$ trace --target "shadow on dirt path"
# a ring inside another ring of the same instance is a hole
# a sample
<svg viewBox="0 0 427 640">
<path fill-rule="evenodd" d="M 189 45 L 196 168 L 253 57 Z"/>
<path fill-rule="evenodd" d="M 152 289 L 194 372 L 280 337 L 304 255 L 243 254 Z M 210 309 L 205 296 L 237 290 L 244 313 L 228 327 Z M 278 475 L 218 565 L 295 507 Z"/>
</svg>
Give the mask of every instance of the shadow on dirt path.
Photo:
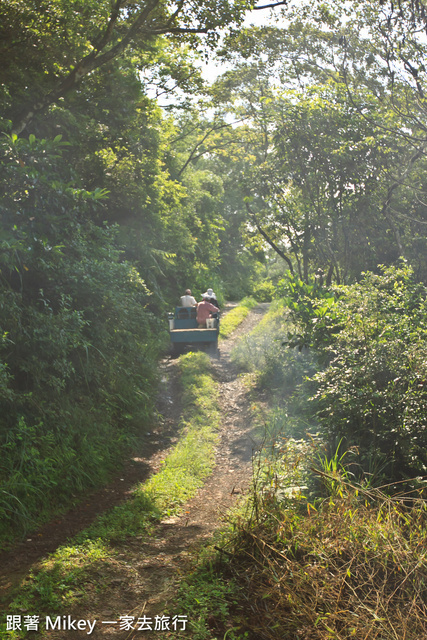
<svg viewBox="0 0 427 640">
<path fill-rule="evenodd" d="M 120 472 L 108 485 L 91 493 L 74 508 L 51 521 L 37 531 L 30 533 L 25 540 L 17 542 L 11 550 L 0 552 L 0 598 L 21 576 L 26 575 L 33 564 L 48 554 L 53 552 L 61 545 L 87 527 L 102 513 L 121 503 L 130 496 L 135 485 L 144 481 L 159 469 L 170 448 L 177 440 L 177 421 L 171 416 L 161 418 L 151 431 L 141 438 L 139 447 L 143 454 L 134 453 L 132 457 L 126 460 Z M 171 404 L 170 393 L 175 397 L 174 404 L 176 412 L 180 411 L 179 403 L 176 399 L 179 395 L 173 386 L 159 398 L 158 409 L 161 416 L 167 413 L 166 408 Z M 161 392 L 164 386 L 162 381 Z"/>
</svg>

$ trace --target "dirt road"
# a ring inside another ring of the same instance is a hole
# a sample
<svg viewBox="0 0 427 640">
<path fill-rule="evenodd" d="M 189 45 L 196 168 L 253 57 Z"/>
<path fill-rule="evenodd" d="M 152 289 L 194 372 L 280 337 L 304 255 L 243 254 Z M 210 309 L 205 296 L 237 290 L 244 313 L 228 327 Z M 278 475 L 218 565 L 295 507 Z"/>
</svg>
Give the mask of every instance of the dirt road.
<svg viewBox="0 0 427 640">
<path fill-rule="evenodd" d="M 151 633 L 120 629 L 118 621 L 121 616 L 135 617 L 161 615 L 174 593 L 179 576 L 188 568 L 191 557 L 198 545 L 210 536 L 221 523 L 221 515 L 228 511 L 247 487 L 251 478 L 251 459 L 256 444 L 253 437 L 248 393 L 229 358 L 230 352 L 235 343 L 257 324 L 266 310 L 267 305 L 260 305 L 252 311 L 231 337 L 220 344 L 220 358 L 213 360 L 215 375 L 220 385 L 221 408 L 223 417 L 215 468 L 211 476 L 196 496 L 186 506 L 181 516 L 167 519 L 157 525 L 153 535 L 145 539 L 133 539 L 119 546 L 115 562 L 109 565 L 98 579 L 104 586 L 98 593 L 97 580 L 88 585 L 84 605 L 75 604 L 67 614 L 78 619 L 97 620 L 90 638 L 114 638 L 151 637 Z M 134 484 L 143 480 L 157 470 L 176 439 L 176 431 L 180 418 L 179 396 L 176 389 L 176 362 L 170 357 L 162 362 L 163 382 L 159 408 L 163 416 L 161 423 L 148 437 L 149 455 L 129 460 L 121 476 L 106 488 L 95 494 L 81 506 L 29 538 L 11 553 L 0 556 L 1 576 L 0 588 L 4 592 L 41 557 L 55 549 L 67 539 L 89 524 L 98 514 L 125 499 Z M 88 637 L 86 629 L 81 631 L 52 631 L 48 636 L 55 639 Z"/>
</svg>

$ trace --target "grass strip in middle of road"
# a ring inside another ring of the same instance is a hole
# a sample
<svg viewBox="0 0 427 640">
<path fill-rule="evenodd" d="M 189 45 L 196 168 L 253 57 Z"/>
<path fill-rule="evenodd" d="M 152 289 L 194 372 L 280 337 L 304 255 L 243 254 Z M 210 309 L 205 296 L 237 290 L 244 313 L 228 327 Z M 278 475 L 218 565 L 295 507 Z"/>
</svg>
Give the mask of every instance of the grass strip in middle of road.
<svg viewBox="0 0 427 640">
<path fill-rule="evenodd" d="M 187 353 L 179 359 L 184 414 L 182 418 L 182 437 L 164 461 L 161 470 L 146 482 L 139 485 L 126 502 L 101 515 L 91 526 L 45 559 L 22 582 L 9 608 L 11 616 L 22 611 L 37 611 L 42 621 L 45 614 L 51 616 L 69 612 L 78 604 L 79 608 L 90 599 L 90 586 L 98 582 L 100 572 L 105 575 L 106 567 L 111 573 L 118 561 L 114 544 L 120 543 L 121 552 L 125 551 L 127 538 L 139 535 L 149 535 L 153 528 L 153 522 L 167 516 L 178 513 L 182 505 L 195 494 L 213 467 L 220 423 L 219 394 L 218 386 L 211 374 L 211 363 L 206 353 Z M 28 635 L 25 630 L 6 631 L 4 624 L 0 624 L 0 636 L 9 640 L 17 640 Z M 38 631 L 43 636 L 43 628 Z"/>
<path fill-rule="evenodd" d="M 220 339 L 228 339 L 232 333 L 243 321 L 249 313 L 252 308 L 256 307 L 258 303 L 254 298 L 248 297 L 242 299 L 236 307 L 231 310 L 221 318 L 220 329 L 219 335 Z"/>
<path fill-rule="evenodd" d="M 144 490 L 153 500 L 162 513 L 173 514 L 186 500 L 195 495 L 204 480 L 211 472 L 215 456 L 215 447 L 218 440 L 217 431 L 220 425 L 220 414 L 218 402 L 218 386 L 210 374 L 211 366 L 209 357 L 202 352 L 184 354 L 179 360 L 183 398 L 184 414 L 182 420 L 185 434 L 165 461 L 163 469 L 145 484 Z"/>
</svg>

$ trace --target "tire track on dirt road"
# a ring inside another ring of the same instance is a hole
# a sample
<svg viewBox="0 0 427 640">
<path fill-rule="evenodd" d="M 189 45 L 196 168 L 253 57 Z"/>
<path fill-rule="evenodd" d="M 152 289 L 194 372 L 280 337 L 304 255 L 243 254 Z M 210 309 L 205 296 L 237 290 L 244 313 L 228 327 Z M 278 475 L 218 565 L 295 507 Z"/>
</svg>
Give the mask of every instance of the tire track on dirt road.
<svg viewBox="0 0 427 640">
<path fill-rule="evenodd" d="M 81 603 L 76 602 L 65 614 L 77 619 L 97 620 L 91 639 L 113 638 L 130 640 L 133 636 L 132 630 L 120 631 L 119 618 L 126 615 L 137 619 L 142 616 L 152 617 L 161 615 L 175 594 L 179 576 L 189 569 L 192 559 L 198 548 L 222 524 L 222 517 L 246 490 L 251 480 L 253 451 L 256 446 L 254 436 L 248 391 L 230 359 L 232 347 L 259 322 L 269 305 L 260 305 L 252 310 L 230 338 L 220 342 L 220 358 L 212 361 L 215 376 L 220 385 L 220 403 L 222 414 L 222 423 L 214 470 L 197 495 L 186 504 L 182 515 L 166 519 L 154 526 L 153 534 L 147 537 L 140 536 L 118 544 L 114 561 L 93 576 L 93 584 L 89 583 Z M 161 405 L 164 425 L 168 428 L 169 443 L 173 443 L 180 419 L 179 394 L 176 387 L 177 369 L 176 362 L 168 357 L 162 364 L 164 378 Z M 49 638 L 60 640 L 67 638 L 87 638 L 87 631 L 54 631 L 49 632 Z M 152 454 L 149 465 L 154 472 L 167 454 L 168 449 Z M 158 634 L 143 632 L 143 638 L 158 637 Z M 117 621 L 117 624 L 102 624 L 102 621 Z M 155 437 L 161 440 L 165 433 L 157 433 Z M 141 636 L 141 632 L 135 631 L 134 638 Z M 98 592 L 98 583 L 104 586 Z"/>
<path fill-rule="evenodd" d="M 132 551 L 125 561 L 133 567 L 133 574 L 127 573 L 130 583 L 125 577 L 109 595 L 90 611 L 88 618 L 100 620 L 115 620 L 114 615 L 135 617 L 135 622 L 142 616 L 153 619 L 162 615 L 175 595 L 180 576 L 190 568 L 195 554 L 200 547 L 222 524 L 224 515 L 235 505 L 238 497 L 245 493 L 252 479 L 252 456 L 257 445 L 254 435 L 250 405 L 249 393 L 230 358 L 230 352 L 239 339 L 251 331 L 262 318 L 268 307 L 265 303 L 253 309 L 229 339 L 220 342 L 220 358 L 212 360 L 215 375 L 220 385 L 220 403 L 223 417 L 214 470 L 196 496 L 185 505 L 182 515 L 163 520 L 155 529 L 155 535 L 139 542 L 131 541 Z M 91 637 L 97 640 L 108 638 L 128 639 L 140 637 L 141 631 L 129 629 L 121 634 L 116 626 L 97 626 Z M 144 639 L 159 637 L 158 633 L 143 632 Z M 67 636 L 59 634 L 51 637 L 61 640 Z M 165 368 L 174 367 L 173 360 Z"/>
</svg>

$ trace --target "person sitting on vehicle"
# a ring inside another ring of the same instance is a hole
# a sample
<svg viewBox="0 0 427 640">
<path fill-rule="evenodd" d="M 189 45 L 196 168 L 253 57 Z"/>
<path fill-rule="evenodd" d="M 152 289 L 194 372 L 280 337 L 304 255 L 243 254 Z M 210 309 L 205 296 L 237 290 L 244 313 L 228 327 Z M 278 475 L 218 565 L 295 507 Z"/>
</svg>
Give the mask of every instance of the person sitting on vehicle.
<svg viewBox="0 0 427 640">
<path fill-rule="evenodd" d="M 197 302 L 195 298 L 191 295 L 191 290 L 187 289 L 184 296 L 181 296 L 180 301 L 180 306 L 185 307 L 193 307 L 197 305 Z"/>
<path fill-rule="evenodd" d="M 208 288 L 206 292 L 202 294 L 202 297 L 209 302 L 219 308 L 218 302 L 215 294 L 212 288 Z"/>
<path fill-rule="evenodd" d="M 202 301 L 198 303 L 197 308 L 197 320 L 199 328 L 206 328 L 206 320 L 214 314 L 218 314 L 219 308 L 215 306 L 204 297 Z"/>
</svg>

